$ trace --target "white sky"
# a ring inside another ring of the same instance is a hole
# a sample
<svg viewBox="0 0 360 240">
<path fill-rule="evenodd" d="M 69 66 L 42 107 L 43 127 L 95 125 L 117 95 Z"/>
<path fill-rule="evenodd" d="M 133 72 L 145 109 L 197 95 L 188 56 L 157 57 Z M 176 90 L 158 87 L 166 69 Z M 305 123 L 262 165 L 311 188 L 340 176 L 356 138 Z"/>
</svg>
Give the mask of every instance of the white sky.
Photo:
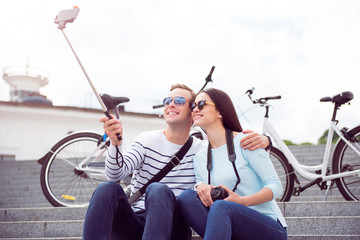
<svg viewBox="0 0 360 240">
<path fill-rule="evenodd" d="M 196 91 L 200 89 L 211 67 L 215 64 L 212 86 L 228 92 L 237 107 L 243 112 L 253 107 L 243 94 L 248 88 L 255 87 L 254 97 L 281 95 L 283 99 L 273 102 L 271 113 L 273 123 L 282 137 L 297 143 L 308 141 L 315 143 L 328 126 L 332 110 L 332 104 L 318 102 L 321 97 L 351 90 L 355 97 L 351 105 L 342 107 L 338 115 L 340 126 L 354 127 L 360 120 L 360 1 L 335 0 L 269 1 L 241 1 L 185 0 L 181 1 L 149 0 L 128 1 L 120 0 L 105 0 L 101 1 L 87 0 L 70 1 L 28 0 L 0 0 L 0 68 L 17 65 L 25 66 L 28 57 L 30 66 L 46 70 L 50 75 L 50 83 L 40 91 L 57 105 L 71 105 L 100 108 L 87 81 L 61 32 L 53 22 L 60 10 L 79 6 L 80 12 L 75 22 L 67 25 L 65 32 L 99 92 L 129 97 L 132 101 L 126 106 L 127 111 L 153 112 L 151 105 L 158 103 L 167 95 L 169 87 L 176 82 L 185 83 Z M 246 114 L 251 123 L 240 117 L 243 127 L 261 132 L 262 109 L 254 108 Z M 0 100 L 9 100 L 9 87 L 4 80 L 0 80 Z"/>
</svg>

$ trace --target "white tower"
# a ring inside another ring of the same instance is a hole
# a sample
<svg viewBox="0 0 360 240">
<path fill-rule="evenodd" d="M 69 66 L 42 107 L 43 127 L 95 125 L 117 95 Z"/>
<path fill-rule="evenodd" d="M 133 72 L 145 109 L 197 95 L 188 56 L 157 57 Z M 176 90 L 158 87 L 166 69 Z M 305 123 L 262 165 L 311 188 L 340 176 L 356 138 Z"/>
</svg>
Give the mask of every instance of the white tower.
<svg viewBox="0 0 360 240">
<path fill-rule="evenodd" d="M 26 67 L 7 67 L 3 69 L 3 78 L 10 86 L 10 101 L 15 102 L 24 102 L 32 98 L 37 98 L 38 100 L 41 98 L 47 102 L 51 102 L 46 99 L 46 97 L 40 94 L 40 88 L 47 85 L 49 81 L 48 78 L 49 74 L 45 71 L 31 67 L 31 69 L 27 64 Z"/>
</svg>

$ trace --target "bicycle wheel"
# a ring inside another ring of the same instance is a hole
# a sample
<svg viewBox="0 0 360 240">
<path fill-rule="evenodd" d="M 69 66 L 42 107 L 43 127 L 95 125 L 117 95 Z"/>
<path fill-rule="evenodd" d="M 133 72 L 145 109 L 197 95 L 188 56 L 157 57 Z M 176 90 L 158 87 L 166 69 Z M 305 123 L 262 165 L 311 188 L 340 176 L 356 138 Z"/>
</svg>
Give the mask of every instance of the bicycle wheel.
<svg viewBox="0 0 360 240">
<path fill-rule="evenodd" d="M 52 205 L 57 207 L 62 206 L 70 207 L 81 206 L 87 206 L 94 190 L 98 185 L 106 180 L 104 172 L 100 173 L 92 173 L 89 171 L 80 171 L 74 168 L 88 156 L 88 161 L 82 166 L 91 169 L 104 170 L 107 149 L 108 145 L 103 142 L 98 146 L 98 142 L 102 135 L 91 132 L 79 132 L 68 136 L 59 141 L 51 150 L 47 155 L 42 167 L 40 177 L 41 187 L 44 194 L 47 199 Z"/>
<path fill-rule="evenodd" d="M 348 171 L 359 170 L 360 168 L 360 156 L 342 140 L 338 142 L 338 143 L 334 151 L 332 162 L 332 169 L 334 174 Z M 351 201 L 359 201 L 360 197 L 360 174 L 344 177 L 336 179 L 336 183 L 338 188 L 340 192 L 346 200 Z M 349 136 L 354 138 L 357 149 L 360 149 L 360 126 L 357 126 L 348 132 Z"/>
<path fill-rule="evenodd" d="M 269 154 L 272 162 L 279 177 L 283 187 L 283 191 L 280 197 L 274 199 L 278 202 L 285 202 L 289 201 L 292 195 L 294 187 L 295 174 L 293 168 L 289 163 L 287 159 L 281 151 L 276 148 L 272 147 Z"/>
</svg>

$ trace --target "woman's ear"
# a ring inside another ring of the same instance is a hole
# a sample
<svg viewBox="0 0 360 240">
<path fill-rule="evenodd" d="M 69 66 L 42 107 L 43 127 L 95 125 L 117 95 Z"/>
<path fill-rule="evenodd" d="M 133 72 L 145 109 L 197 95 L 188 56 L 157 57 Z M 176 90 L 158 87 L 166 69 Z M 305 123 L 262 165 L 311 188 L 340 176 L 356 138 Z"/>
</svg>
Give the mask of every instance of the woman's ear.
<svg viewBox="0 0 360 240">
<path fill-rule="evenodd" d="M 222 119 L 222 116 L 218 110 L 217 115 L 218 113 L 218 118 Z"/>
</svg>

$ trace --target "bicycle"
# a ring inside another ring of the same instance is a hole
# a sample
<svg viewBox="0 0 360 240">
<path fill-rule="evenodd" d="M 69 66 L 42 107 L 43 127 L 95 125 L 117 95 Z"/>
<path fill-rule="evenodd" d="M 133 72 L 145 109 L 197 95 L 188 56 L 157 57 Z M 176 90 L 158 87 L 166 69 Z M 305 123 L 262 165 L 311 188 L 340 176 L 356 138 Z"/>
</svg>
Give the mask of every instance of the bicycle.
<svg viewBox="0 0 360 240">
<path fill-rule="evenodd" d="M 110 144 L 110 140 L 106 134 L 102 134 L 90 131 L 78 131 L 68 135 L 55 144 L 47 154 L 38 160 L 38 163 L 42 165 L 40 177 L 41 188 L 46 199 L 55 207 L 87 207 L 93 192 L 100 183 L 107 181 L 105 173 L 105 163 L 107 150 Z M 120 119 L 119 105 L 130 100 L 125 97 L 114 97 L 104 93 L 101 98 L 107 109 L 114 112 L 117 119 Z M 190 135 L 204 140 L 205 133 L 200 128 L 193 128 Z M 131 175 L 120 182 L 126 192 L 130 186 Z M 208 83 L 212 81 L 211 76 L 215 68 L 213 65 L 209 74 L 205 79 L 205 83 L 200 91 L 205 88 Z M 162 104 L 153 106 L 154 109 L 165 106 Z"/>
<path fill-rule="evenodd" d="M 345 127 L 341 129 L 336 125 L 340 122 L 336 119 L 337 110 L 343 105 L 350 102 L 353 98 L 353 93 L 347 91 L 339 94 L 333 97 L 324 97 L 319 100 L 322 102 L 332 102 L 334 106 L 331 120 L 322 164 L 312 166 L 300 164 L 276 131 L 270 121 L 269 114 L 269 100 L 274 100 L 281 99 L 282 96 L 264 97 L 253 100 L 252 95 L 254 87 L 245 93 L 253 103 L 265 108 L 265 113 L 263 123 L 263 134 L 270 135 L 278 148 L 274 147 L 270 148 L 270 157 L 278 173 L 280 179 L 283 185 L 283 194 L 276 200 L 285 202 L 290 201 L 292 196 L 299 196 L 301 192 L 314 185 L 318 184 L 321 190 L 326 190 L 324 200 L 326 201 L 329 190 L 335 188 L 334 181 L 338 189 L 344 198 L 349 201 L 359 201 L 360 197 L 360 125 L 349 130 Z M 335 145 L 331 161 L 330 158 L 332 140 L 334 132 L 338 133 L 339 139 Z M 309 181 L 305 186 L 301 186 L 297 174 Z M 297 186 L 293 187 L 296 181 Z M 332 165 L 329 167 L 329 161 Z"/>
<path fill-rule="evenodd" d="M 40 177 L 41 188 L 46 199 L 55 207 L 87 207 L 93 192 L 100 183 L 107 181 L 105 174 L 105 162 L 107 150 L 110 144 L 110 140 L 106 134 L 102 134 L 90 131 L 78 131 L 68 135 L 55 144 L 47 154 L 37 161 L 42 165 Z M 130 101 L 125 97 L 114 97 L 104 93 L 101 97 L 105 105 L 110 111 L 114 111 L 117 119 L 120 118 L 119 108 L 121 103 Z M 130 182 L 130 176 L 119 183 L 126 189 Z"/>
</svg>

